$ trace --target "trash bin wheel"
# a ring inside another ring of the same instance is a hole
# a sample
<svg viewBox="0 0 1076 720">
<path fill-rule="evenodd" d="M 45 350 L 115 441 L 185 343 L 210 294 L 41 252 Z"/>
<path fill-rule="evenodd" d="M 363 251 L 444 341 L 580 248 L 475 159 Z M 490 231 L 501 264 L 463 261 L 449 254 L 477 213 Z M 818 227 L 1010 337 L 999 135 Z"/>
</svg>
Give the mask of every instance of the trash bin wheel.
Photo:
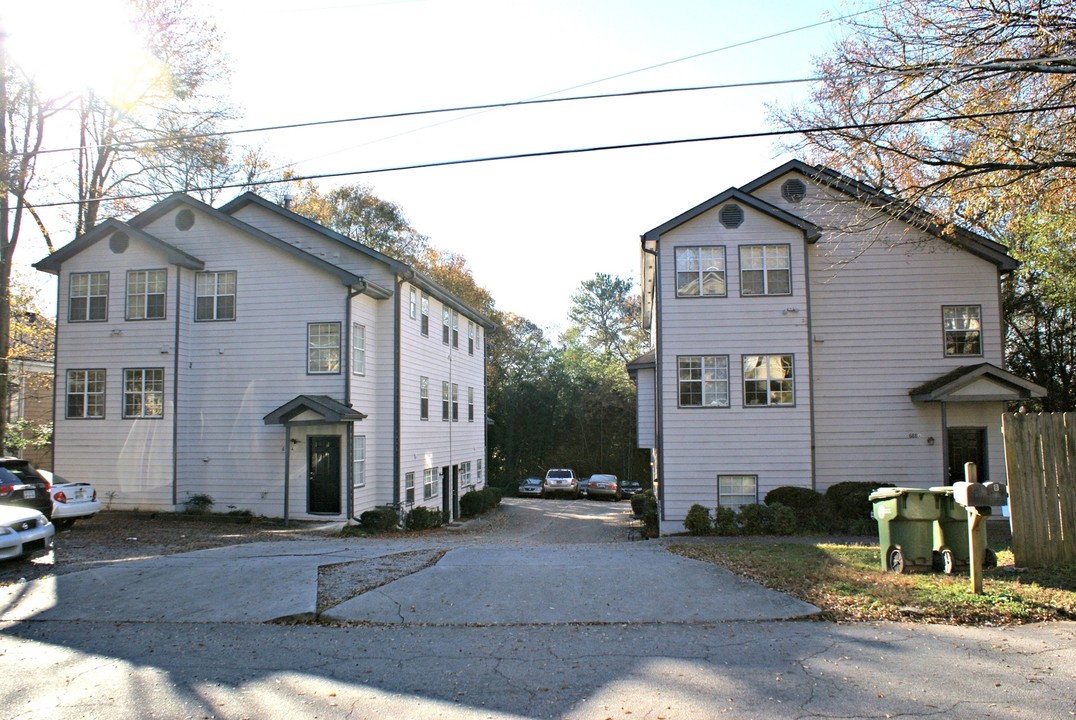
<svg viewBox="0 0 1076 720">
<path fill-rule="evenodd" d="M 898 547 L 894 547 L 889 550 L 887 554 L 887 561 L 886 566 L 890 572 L 905 573 L 905 559 L 902 549 Z"/>
<path fill-rule="evenodd" d="M 984 564 L 984 568 L 997 568 L 997 556 L 995 552 L 989 548 L 985 548 Z"/>
<path fill-rule="evenodd" d="M 946 574 L 953 574 L 956 568 L 956 560 L 951 549 L 945 548 L 941 552 L 941 561 L 942 571 Z"/>
</svg>

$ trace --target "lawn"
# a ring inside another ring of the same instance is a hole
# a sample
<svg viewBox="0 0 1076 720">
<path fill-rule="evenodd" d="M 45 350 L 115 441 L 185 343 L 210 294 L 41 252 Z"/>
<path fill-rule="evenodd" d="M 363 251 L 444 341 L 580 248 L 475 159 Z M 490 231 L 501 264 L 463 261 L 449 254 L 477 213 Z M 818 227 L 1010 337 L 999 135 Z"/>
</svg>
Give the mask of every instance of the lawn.
<svg viewBox="0 0 1076 720">
<path fill-rule="evenodd" d="M 696 543 L 672 544 L 669 549 L 684 556 L 717 564 L 733 572 L 806 601 L 821 609 L 825 619 L 840 622 L 874 620 L 958 624 L 1007 624 L 1076 619 L 1076 566 L 1046 570 L 1014 568 L 1012 552 L 997 547 L 998 568 L 986 570 L 982 596 L 973 594 L 967 573 L 950 575 L 930 572 L 903 574 L 881 572 L 878 546 L 796 542 L 762 543 L 744 541 L 735 543 Z"/>
</svg>

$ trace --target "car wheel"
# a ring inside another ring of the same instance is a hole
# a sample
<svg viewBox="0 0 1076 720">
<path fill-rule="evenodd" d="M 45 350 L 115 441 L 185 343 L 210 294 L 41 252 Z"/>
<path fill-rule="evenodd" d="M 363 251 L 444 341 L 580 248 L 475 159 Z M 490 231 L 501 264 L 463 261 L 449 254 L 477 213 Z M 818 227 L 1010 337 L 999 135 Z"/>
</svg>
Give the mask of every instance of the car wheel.
<svg viewBox="0 0 1076 720">
<path fill-rule="evenodd" d="M 52 521 L 54 526 L 57 531 L 60 531 L 68 529 L 74 525 L 75 519 L 56 519 Z"/>
</svg>

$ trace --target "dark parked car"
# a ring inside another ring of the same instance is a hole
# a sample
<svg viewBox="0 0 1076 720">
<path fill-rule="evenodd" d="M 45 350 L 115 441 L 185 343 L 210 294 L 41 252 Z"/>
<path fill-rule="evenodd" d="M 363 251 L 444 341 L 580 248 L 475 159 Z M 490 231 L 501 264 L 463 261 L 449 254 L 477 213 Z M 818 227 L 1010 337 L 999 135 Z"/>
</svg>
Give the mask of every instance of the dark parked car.
<svg viewBox="0 0 1076 720">
<path fill-rule="evenodd" d="M 641 486 L 638 482 L 632 481 L 622 481 L 620 484 L 620 489 L 623 497 L 630 497 L 642 490 Z"/>
<path fill-rule="evenodd" d="M 3 456 L 0 460 L 0 503 L 31 508 L 40 512 L 47 518 L 52 518 L 52 501 L 47 481 L 38 474 L 27 460 Z"/>
<path fill-rule="evenodd" d="M 589 498 L 608 497 L 618 502 L 621 498 L 621 493 L 617 477 L 610 474 L 596 474 L 589 477 L 587 494 Z"/>
</svg>

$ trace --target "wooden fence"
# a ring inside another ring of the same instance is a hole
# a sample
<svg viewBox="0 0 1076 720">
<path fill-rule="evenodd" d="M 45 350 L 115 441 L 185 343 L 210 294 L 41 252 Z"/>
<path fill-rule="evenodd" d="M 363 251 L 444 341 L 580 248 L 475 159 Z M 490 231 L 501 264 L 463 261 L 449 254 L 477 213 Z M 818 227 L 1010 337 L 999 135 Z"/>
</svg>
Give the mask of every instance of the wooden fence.
<svg viewBox="0 0 1076 720">
<path fill-rule="evenodd" d="M 1038 567 L 1076 563 L 1076 413 L 1007 414 L 1003 418 L 1008 486 L 1014 553 L 1017 566 Z"/>
</svg>

